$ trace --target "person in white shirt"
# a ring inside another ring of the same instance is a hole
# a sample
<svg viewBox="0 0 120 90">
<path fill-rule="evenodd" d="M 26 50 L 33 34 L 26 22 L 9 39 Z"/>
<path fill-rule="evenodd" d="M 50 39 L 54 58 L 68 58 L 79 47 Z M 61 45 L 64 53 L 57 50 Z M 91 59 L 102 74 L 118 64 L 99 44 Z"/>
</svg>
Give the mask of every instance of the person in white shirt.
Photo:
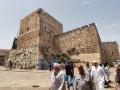
<svg viewBox="0 0 120 90">
<path fill-rule="evenodd" d="M 76 77 L 74 83 L 73 87 L 74 85 L 74 90 L 93 90 L 91 86 L 90 80 L 90 76 L 88 72 L 85 72 L 85 71 L 82 65 L 81 64 L 78 68 L 78 72 L 79 72 Z"/>
<path fill-rule="evenodd" d="M 104 69 L 101 65 L 98 65 L 98 63 L 94 61 L 93 64 L 92 68 L 91 69 L 91 76 L 93 79 L 94 84 L 96 89 L 94 90 L 104 90 L 104 86 L 105 80 L 108 81 L 108 78 Z"/>
<path fill-rule="evenodd" d="M 63 71 L 61 69 L 60 64 L 56 63 L 54 63 L 53 68 L 52 79 L 51 77 L 52 81 L 52 85 L 50 89 L 51 90 L 66 90 L 65 83 L 65 75 Z"/>
</svg>

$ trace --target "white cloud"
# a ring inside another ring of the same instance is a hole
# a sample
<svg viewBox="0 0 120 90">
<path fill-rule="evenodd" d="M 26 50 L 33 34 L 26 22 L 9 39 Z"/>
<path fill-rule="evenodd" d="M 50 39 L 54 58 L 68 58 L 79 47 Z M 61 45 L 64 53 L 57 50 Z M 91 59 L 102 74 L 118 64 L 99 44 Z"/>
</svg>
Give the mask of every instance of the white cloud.
<svg viewBox="0 0 120 90">
<path fill-rule="evenodd" d="M 100 25 L 100 31 L 101 33 L 111 35 L 111 36 L 116 35 L 120 35 L 120 23 L 118 22 L 114 22 L 109 24 Z"/>
<path fill-rule="evenodd" d="M 81 1 L 81 5 L 87 5 L 91 2 L 87 1 L 83 1 L 82 3 Z"/>
<path fill-rule="evenodd" d="M 93 3 L 95 0 L 85 0 L 80 3 L 80 4 L 84 6 L 84 5 L 88 5 Z"/>
<path fill-rule="evenodd" d="M 106 25 L 104 28 L 107 30 L 115 30 L 113 31 L 120 29 L 120 23 L 116 22 L 113 23 L 109 25 Z"/>
<path fill-rule="evenodd" d="M 104 25 L 98 24 L 97 25 L 100 36 L 102 40 L 103 41 L 107 42 L 108 41 L 117 41 L 119 48 L 119 52 L 120 50 L 120 22 L 112 22 L 114 23 L 106 24 L 102 24 Z"/>
</svg>

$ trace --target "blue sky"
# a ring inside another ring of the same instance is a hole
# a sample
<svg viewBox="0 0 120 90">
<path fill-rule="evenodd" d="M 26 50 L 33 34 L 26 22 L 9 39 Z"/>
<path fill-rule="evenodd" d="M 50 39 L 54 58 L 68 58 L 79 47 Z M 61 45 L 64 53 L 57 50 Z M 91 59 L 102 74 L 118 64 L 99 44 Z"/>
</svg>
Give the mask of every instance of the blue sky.
<svg viewBox="0 0 120 90">
<path fill-rule="evenodd" d="M 33 11 L 39 8 L 42 8 L 47 12 L 53 16 L 64 25 L 64 31 L 68 31 L 82 26 L 91 23 L 96 23 L 98 31 L 103 42 L 104 41 L 117 41 L 120 46 L 120 0 L 0 0 L 0 48 L 6 48 L 10 49 L 12 46 L 13 40 L 19 30 L 20 19 L 29 14 Z"/>
</svg>

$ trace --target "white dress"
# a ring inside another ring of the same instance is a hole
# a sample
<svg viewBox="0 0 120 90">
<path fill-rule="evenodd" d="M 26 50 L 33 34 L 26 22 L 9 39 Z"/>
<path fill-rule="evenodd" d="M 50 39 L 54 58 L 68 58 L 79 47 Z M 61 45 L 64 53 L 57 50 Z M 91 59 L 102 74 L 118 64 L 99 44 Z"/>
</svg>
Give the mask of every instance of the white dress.
<svg viewBox="0 0 120 90">
<path fill-rule="evenodd" d="M 91 69 L 91 76 L 93 77 L 95 86 L 96 86 L 96 90 L 104 90 L 104 86 L 105 80 L 108 81 L 108 78 L 106 73 L 103 67 L 99 66 L 96 68 L 93 66 Z"/>
</svg>

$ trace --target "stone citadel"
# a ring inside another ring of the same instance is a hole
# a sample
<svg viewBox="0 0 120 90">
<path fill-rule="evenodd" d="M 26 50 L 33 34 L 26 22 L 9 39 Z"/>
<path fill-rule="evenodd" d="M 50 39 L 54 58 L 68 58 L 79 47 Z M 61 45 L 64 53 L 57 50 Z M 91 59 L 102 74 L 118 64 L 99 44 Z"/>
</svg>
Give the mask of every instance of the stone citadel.
<svg viewBox="0 0 120 90">
<path fill-rule="evenodd" d="M 117 60 L 119 57 L 118 46 L 117 42 L 102 42 L 101 40 L 95 24 L 93 23 L 72 30 L 67 32 L 63 32 L 63 25 L 53 17 L 46 12 L 42 9 L 40 8 L 24 18 L 20 21 L 20 27 L 19 34 L 16 41 L 14 41 L 14 45 L 16 43 L 17 46 L 10 51 L 9 59 L 7 60 L 11 60 L 20 64 L 24 64 L 35 65 L 38 61 L 39 57 L 41 57 L 46 51 L 49 57 L 50 55 L 50 58 L 54 51 L 54 53 L 65 53 L 69 55 L 73 61 L 79 60 L 80 61 L 87 61 L 91 62 L 91 61 L 95 60 L 99 62 L 104 61 L 104 60 L 109 62 L 112 61 Z"/>
</svg>

